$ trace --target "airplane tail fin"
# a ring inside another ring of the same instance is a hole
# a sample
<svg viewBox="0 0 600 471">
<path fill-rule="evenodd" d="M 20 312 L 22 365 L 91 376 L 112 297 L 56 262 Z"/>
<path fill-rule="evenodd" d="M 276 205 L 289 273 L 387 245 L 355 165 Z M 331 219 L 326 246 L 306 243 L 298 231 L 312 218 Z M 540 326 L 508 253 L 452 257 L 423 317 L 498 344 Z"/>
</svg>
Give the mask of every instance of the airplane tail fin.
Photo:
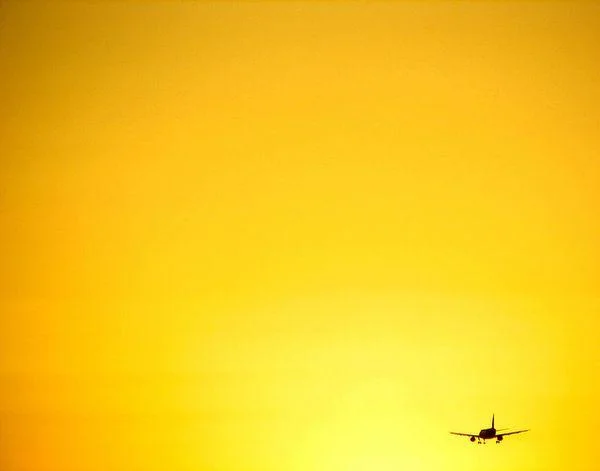
<svg viewBox="0 0 600 471">
<path fill-rule="evenodd" d="M 491 428 L 494 428 L 494 415 L 493 413 L 492 419 L 492 423 Z"/>
</svg>

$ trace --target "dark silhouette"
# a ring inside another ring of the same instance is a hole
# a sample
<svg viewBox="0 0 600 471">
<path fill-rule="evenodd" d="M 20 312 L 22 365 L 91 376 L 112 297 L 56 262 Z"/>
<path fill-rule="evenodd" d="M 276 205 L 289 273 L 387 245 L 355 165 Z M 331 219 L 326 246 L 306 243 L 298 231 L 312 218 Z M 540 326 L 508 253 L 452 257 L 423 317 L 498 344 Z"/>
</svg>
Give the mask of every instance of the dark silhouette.
<svg viewBox="0 0 600 471">
<path fill-rule="evenodd" d="M 501 430 L 494 429 L 494 414 L 492 418 L 491 428 L 484 429 L 480 430 L 479 434 L 473 434 L 454 432 L 450 432 L 451 434 L 470 437 L 470 441 L 473 442 L 477 439 L 479 444 L 484 443 L 486 439 L 491 439 L 496 438 L 496 443 L 498 444 L 503 440 L 504 436 L 521 433 L 529 431 L 529 429 L 515 431 L 498 434 L 496 432 Z"/>
</svg>

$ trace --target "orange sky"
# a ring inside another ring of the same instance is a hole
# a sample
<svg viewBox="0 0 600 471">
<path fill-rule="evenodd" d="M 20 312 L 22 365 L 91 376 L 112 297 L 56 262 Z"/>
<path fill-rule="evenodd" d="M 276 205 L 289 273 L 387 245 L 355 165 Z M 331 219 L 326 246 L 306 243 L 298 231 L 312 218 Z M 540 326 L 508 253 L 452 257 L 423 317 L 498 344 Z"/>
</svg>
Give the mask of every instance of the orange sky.
<svg viewBox="0 0 600 471">
<path fill-rule="evenodd" d="M 0 467 L 3 471 L 148 470 L 264 471 L 515 470 L 538 471 L 587 470 L 594 467 L 599 398 L 600 162 L 600 6 L 593 2 L 244 2 L 4 2 L 0 6 L 0 383 Z M 532 432 L 483 447 L 446 433 L 450 430 L 477 432 L 494 414 L 497 427 L 529 427 Z"/>
</svg>

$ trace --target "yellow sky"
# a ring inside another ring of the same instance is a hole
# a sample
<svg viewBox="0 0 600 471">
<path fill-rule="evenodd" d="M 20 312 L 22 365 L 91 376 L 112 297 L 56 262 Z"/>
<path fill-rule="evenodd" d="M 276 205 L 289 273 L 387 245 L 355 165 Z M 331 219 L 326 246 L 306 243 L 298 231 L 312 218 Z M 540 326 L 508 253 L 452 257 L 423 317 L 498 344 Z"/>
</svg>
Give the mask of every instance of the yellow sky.
<svg viewBox="0 0 600 471">
<path fill-rule="evenodd" d="M 501 470 L 590 470 L 597 464 L 595 436 L 599 422 L 600 228 L 600 6 L 593 2 L 402 2 L 361 3 L 29 2 L 6 1 L 0 5 L 0 467 L 3 471 L 134 470 L 278 471 Z M 531 427 L 530 433 L 479 447 L 447 431 L 478 432 L 494 414 L 497 427 Z"/>
</svg>

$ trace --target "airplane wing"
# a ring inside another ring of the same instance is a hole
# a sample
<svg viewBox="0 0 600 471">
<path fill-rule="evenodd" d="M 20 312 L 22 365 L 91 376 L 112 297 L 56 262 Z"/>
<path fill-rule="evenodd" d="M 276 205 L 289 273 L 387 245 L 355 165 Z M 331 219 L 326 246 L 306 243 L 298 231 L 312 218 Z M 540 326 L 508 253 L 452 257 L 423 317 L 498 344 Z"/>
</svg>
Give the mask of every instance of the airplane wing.
<svg viewBox="0 0 600 471">
<path fill-rule="evenodd" d="M 496 435 L 496 437 L 503 437 L 509 435 L 521 433 L 529 431 L 531 429 L 524 429 L 526 430 L 521 430 L 515 431 L 499 434 Z"/>
<path fill-rule="evenodd" d="M 474 437 L 478 436 L 478 434 L 458 433 L 460 432 L 448 432 L 451 434 L 463 436 Z"/>
</svg>

